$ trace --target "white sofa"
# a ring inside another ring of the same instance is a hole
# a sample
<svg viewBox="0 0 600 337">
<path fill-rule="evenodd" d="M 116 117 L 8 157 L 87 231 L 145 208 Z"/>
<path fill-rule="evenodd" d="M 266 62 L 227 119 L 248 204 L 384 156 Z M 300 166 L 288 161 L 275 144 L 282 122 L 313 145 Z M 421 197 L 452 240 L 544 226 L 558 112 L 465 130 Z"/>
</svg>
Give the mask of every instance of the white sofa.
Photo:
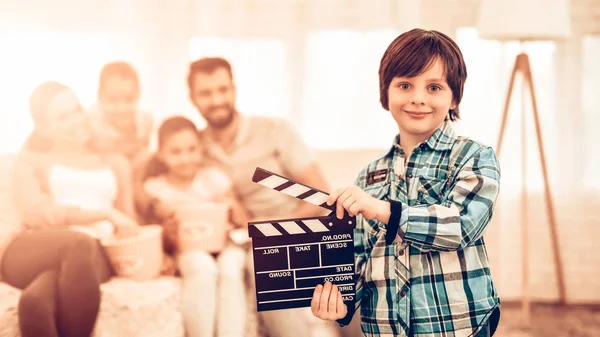
<svg viewBox="0 0 600 337">
<path fill-rule="evenodd" d="M 102 299 L 100 312 L 95 331 L 94 337 L 124 336 L 133 337 L 151 337 L 155 336 L 184 337 L 183 321 L 179 309 L 179 298 L 180 280 L 172 277 L 165 277 L 144 282 L 135 282 L 130 280 L 115 278 L 102 286 Z M 362 166 L 383 151 L 380 150 L 358 150 L 354 151 L 317 151 L 317 158 L 332 188 L 351 184 Z M 14 209 L 10 189 L 14 155 L 0 155 L 0 237 L 19 224 L 19 219 Z M 17 307 L 20 291 L 0 281 L 0 337 L 20 337 L 18 326 Z M 252 337 L 261 335 L 259 324 L 254 310 L 250 310 L 248 332 L 245 337 Z M 358 322 L 356 318 L 351 326 L 343 330 L 344 336 L 359 336 Z M 250 307 L 255 304 L 251 293 L 249 295 Z"/>
</svg>

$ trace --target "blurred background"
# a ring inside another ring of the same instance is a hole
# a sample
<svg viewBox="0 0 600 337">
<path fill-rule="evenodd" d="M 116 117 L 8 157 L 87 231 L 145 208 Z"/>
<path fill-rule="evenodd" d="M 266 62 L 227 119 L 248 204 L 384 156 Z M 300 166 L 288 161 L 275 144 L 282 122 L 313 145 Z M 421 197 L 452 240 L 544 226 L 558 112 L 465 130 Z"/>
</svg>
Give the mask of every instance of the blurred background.
<svg viewBox="0 0 600 337">
<path fill-rule="evenodd" d="M 519 80 L 515 87 L 500 158 L 503 172 L 503 184 L 495 218 L 486 235 L 493 275 L 505 307 L 498 336 L 522 334 L 520 303 L 524 294 L 534 302 L 531 335 L 600 336 L 600 255 L 598 249 L 600 230 L 600 123 L 600 0 L 502 1 L 506 11 L 485 19 L 487 35 L 482 33 L 482 0 L 56 0 L 49 2 L 34 0 L 0 0 L 0 153 L 15 154 L 33 126 L 28 111 L 28 98 L 35 85 L 46 80 L 58 80 L 75 89 L 83 103 L 90 106 L 96 99 L 99 69 L 106 63 L 117 60 L 129 61 L 139 71 L 142 85 L 142 108 L 152 112 L 158 122 L 174 113 L 186 115 L 202 126 L 204 122 L 188 101 L 185 77 L 189 61 L 205 56 L 224 56 L 231 61 L 238 90 L 238 107 L 242 114 L 280 116 L 294 122 L 306 142 L 316 150 L 333 187 L 350 183 L 362 165 L 389 145 L 397 131 L 395 123 L 379 103 L 377 70 L 384 50 L 399 33 L 417 27 L 440 30 L 455 39 L 463 51 L 469 74 L 461 107 L 461 119 L 455 126 L 459 133 L 496 147 L 510 75 L 517 54 L 525 50 L 531 62 L 542 135 L 557 226 L 558 250 L 563 270 L 565 293 L 560 296 L 557 269 L 554 261 L 543 182 L 530 99 L 523 99 Z M 523 184 L 527 187 L 527 222 L 520 217 Z M 529 256 L 527 285 L 523 286 L 522 254 Z M 508 27 L 515 27 L 514 37 L 492 37 L 488 30 L 504 33 Z M 538 13 L 518 14 L 520 6 L 527 3 L 538 8 Z M 523 225 L 530 230 L 524 252 L 521 239 Z M 550 35 L 527 30 L 537 25 L 552 30 Z M 526 175 L 522 177 L 522 157 L 526 158 Z M 554 305 L 562 299 L 567 305 Z"/>
</svg>

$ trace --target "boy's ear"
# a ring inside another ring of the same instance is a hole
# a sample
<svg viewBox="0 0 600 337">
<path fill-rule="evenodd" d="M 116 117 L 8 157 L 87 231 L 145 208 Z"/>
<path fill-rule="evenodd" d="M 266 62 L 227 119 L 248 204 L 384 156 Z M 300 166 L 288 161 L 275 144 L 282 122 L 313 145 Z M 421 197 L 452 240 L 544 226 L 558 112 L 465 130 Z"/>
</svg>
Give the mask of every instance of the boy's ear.
<svg viewBox="0 0 600 337">
<path fill-rule="evenodd" d="M 450 107 L 450 110 L 456 110 L 457 104 L 454 102 L 453 101 Z"/>
</svg>

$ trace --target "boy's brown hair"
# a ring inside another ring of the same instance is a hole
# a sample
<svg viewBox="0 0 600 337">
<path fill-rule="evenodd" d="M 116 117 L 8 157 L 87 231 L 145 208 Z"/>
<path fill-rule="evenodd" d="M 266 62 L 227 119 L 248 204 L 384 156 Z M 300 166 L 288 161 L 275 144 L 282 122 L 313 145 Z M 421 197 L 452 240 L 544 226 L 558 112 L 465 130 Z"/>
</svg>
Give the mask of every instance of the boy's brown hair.
<svg viewBox="0 0 600 337">
<path fill-rule="evenodd" d="M 443 63 L 446 80 L 453 94 L 453 101 L 457 108 L 449 110 L 449 120 L 454 121 L 459 119 L 459 104 L 462 98 L 464 86 L 467 76 L 466 66 L 461 52 L 457 44 L 448 36 L 440 32 L 432 30 L 413 29 L 398 36 L 388 47 L 381 60 L 379 72 L 380 102 L 385 110 L 389 110 L 388 91 L 391 81 L 396 77 L 414 77 L 428 70 L 438 58 Z"/>
</svg>

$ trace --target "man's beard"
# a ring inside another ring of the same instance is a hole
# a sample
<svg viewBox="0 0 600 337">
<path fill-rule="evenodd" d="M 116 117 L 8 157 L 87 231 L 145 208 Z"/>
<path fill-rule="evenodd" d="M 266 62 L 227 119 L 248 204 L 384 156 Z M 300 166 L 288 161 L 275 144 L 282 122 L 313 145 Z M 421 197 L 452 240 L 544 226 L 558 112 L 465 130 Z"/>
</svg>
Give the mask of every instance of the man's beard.
<svg viewBox="0 0 600 337">
<path fill-rule="evenodd" d="M 235 109 L 228 105 L 222 105 L 224 106 L 211 107 L 208 112 L 204 118 L 209 126 L 215 129 L 221 129 L 225 128 L 231 124 L 234 118 L 236 113 Z M 227 111 L 227 115 L 223 117 L 216 117 L 218 118 L 211 117 L 212 110 L 218 110 L 220 109 L 224 109 Z"/>
</svg>

